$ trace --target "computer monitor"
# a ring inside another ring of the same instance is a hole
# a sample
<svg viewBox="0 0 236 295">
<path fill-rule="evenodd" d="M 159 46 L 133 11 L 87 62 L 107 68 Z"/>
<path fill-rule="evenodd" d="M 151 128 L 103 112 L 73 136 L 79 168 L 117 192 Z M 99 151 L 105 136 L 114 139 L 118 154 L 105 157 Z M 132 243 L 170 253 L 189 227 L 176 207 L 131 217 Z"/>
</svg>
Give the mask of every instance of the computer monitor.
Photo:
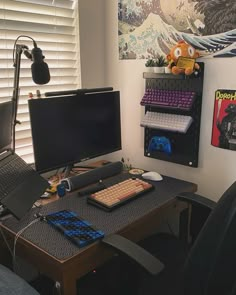
<svg viewBox="0 0 236 295">
<path fill-rule="evenodd" d="M 13 102 L 11 101 L 6 102 L 0 103 L 0 153 L 10 149 L 11 147 L 12 140 L 13 124 Z"/>
<path fill-rule="evenodd" d="M 117 151 L 121 149 L 121 133 L 120 110 L 120 98 L 119 91 L 90 93 L 79 95 L 53 97 L 41 99 L 35 99 L 29 100 L 29 109 L 31 124 L 33 145 L 35 161 L 35 170 L 41 173 L 63 167 L 67 167 L 77 163 L 103 155 Z"/>
</svg>

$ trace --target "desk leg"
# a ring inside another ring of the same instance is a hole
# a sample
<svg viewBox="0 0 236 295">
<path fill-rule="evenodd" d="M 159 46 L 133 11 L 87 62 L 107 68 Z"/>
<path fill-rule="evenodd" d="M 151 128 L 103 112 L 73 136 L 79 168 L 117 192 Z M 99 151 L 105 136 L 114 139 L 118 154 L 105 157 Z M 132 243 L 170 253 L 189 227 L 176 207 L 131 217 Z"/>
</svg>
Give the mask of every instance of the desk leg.
<svg viewBox="0 0 236 295">
<path fill-rule="evenodd" d="M 67 273 L 63 275 L 61 290 L 61 294 L 64 295 L 76 295 L 77 293 L 77 287 L 76 285 L 77 279 L 73 277 L 73 275 Z"/>
</svg>

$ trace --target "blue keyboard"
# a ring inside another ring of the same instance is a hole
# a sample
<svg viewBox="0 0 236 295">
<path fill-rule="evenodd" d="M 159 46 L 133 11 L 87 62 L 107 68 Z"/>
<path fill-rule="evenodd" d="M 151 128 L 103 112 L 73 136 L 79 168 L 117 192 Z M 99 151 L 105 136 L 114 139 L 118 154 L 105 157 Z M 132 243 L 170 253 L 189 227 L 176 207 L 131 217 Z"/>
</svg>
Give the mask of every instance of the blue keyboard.
<svg viewBox="0 0 236 295">
<path fill-rule="evenodd" d="M 95 241 L 104 237 L 104 233 L 101 231 L 94 228 L 89 222 L 78 217 L 78 216 L 75 212 L 68 210 L 63 210 L 47 215 L 46 218 L 47 222 L 54 227 L 59 231 L 67 238 L 77 245 L 77 246 L 82 247 L 89 245 Z"/>
</svg>

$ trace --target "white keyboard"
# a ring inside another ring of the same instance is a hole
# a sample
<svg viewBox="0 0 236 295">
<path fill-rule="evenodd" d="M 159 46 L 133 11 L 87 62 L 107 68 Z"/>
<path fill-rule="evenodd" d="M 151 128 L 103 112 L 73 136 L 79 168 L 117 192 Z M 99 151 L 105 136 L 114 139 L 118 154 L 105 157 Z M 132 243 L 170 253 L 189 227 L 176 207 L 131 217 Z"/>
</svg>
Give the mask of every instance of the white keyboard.
<svg viewBox="0 0 236 295">
<path fill-rule="evenodd" d="M 147 127 L 155 129 L 159 129 L 177 132 L 186 133 L 191 124 L 193 120 L 191 116 L 181 115 L 175 114 L 163 113 L 153 112 L 147 111 L 143 119 L 142 120 L 140 125 L 143 127 Z"/>
</svg>

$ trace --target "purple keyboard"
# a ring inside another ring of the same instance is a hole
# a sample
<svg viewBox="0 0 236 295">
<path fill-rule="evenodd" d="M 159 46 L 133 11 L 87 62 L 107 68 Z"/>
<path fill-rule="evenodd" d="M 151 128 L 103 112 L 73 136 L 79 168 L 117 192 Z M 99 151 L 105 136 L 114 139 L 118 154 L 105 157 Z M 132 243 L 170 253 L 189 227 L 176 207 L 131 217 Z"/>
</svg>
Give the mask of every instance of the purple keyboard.
<svg viewBox="0 0 236 295">
<path fill-rule="evenodd" d="M 195 92 L 191 91 L 168 90 L 156 89 L 147 89 L 141 101 L 141 105 L 146 105 L 160 107 L 176 109 L 185 110 L 190 110 L 193 104 L 196 94 Z"/>
</svg>

